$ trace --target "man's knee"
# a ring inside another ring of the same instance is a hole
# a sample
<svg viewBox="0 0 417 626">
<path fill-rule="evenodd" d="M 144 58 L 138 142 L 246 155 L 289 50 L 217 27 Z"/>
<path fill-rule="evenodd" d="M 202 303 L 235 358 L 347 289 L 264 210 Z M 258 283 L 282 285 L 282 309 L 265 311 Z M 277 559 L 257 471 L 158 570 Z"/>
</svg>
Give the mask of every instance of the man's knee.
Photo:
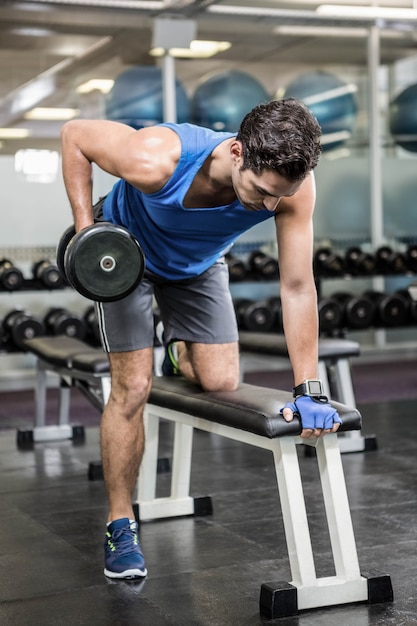
<svg viewBox="0 0 417 626">
<path fill-rule="evenodd" d="M 226 372 L 205 372 L 203 376 L 200 379 L 200 383 L 204 391 L 234 391 L 238 388 L 239 382 L 239 375 L 234 373 L 224 371 Z"/>
</svg>

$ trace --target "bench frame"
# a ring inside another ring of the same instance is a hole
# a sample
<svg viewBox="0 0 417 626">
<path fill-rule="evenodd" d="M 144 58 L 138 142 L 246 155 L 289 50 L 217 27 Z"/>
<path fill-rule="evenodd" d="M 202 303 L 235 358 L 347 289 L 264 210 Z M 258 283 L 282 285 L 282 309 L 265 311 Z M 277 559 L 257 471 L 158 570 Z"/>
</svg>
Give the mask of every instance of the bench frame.
<svg viewBox="0 0 417 626">
<path fill-rule="evenodd" d="M 369 584 L 379 587 L 386 584 L 386 576 L 375 573 L 372 577 L 361 575 L 359 565 L 337 434 L 331 434 L 310 443 L 315 447 L 333 557 L 335 575 L 317 578 L 298 457 L 297 446 L 307 442 L 298 436 L 292 437 L 269 438 L 156 405 L 148 404 L 145 413 L 146 446 L 138 482 L 137 507 L 139 520 L 144 521 L 196 514 L 194 498 L 190 496 L 193 432 L 194 428 L 271 451 L 273 455 L 292 578 L 291 582 L 266 583 L 261 587 L 260 608 L 265 617 L 274 618 L 295 614 L 300 610 L 357 602 L 367 602 L 370 598 Z M 159 427 L 160 417 L 175 423 L 173 450 L 172 475 L 170 496 L 156 498 Z M 383 601 L 390 601 L 393 592 L 388 589 Z"/>
<path fill-rule="evenodd" d="M 260 595 L 260 614 L 269 619 L 293 615 L 301 610 L 360 602 L 391 602 L 393 595 L 390 577 L 380 573 L 361 574 L 358 559 L 340 451 L 338 434 L 329 434 L 322 438 L 307 441 L 296 435 L 271 438 L 174 409 L 160 406 L 151 402 L 146 405 L 144 416 L 146 444 L 137 485 L 137 498 L 134 503 L 135 512 L 139 522 L 190 515 L 208 514 L 212 512 L 210 498 L 195 498 L 190 495 L 194 428 L 267 450 L 272 451 L 292 578 L 290 582 L 270 582 L 262 584 Z M 56 366 L 38 356 L 37 361 L 37 385 L 35 393 L 36 407 L 34 441 L 68 438 L 70 387 L 75 385 L 84 391 L 96 407 L 104 406 L 110 394 L 110 374 L 96 374 L 71 368 Z M 335 575 L 317 578 L 297 449 L 300 444 L 315 448 L 326 515 Z M 158 467 L 159 419 L 169 420 L 174 423 L 171 489 L 169 497 L 156 497 Z M 61 381 L 59 412 L 59 424 L 55 427 L 45 426 L 47 379 L 48 370 L 57 373 Z M 60 437 L 61 430 L 67 437 Z"/>
</svg>

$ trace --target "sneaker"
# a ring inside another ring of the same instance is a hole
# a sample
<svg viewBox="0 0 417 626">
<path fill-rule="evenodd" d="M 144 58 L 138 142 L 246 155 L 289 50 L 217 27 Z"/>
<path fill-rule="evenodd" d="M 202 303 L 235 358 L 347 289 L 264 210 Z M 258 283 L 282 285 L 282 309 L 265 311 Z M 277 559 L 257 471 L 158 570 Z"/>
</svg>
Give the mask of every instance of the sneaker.
<svg viewBox="0 0 417 626">
<path fill-rule="evenodd" d="M 138 525 L 135 521 L 130 522 L 128 518 L 123 518 L 114 521 L 107 527 L 106 538 L 104 546 L 105 550 L 105 565 L 104 574 L 110 578 L 129 579 L 133 579 L 146 576 L 147 572 L 138 537 Z"/>
<path fill-rule="evenodd" d="M 172 342 L 167 345 L 164 358 L 161 369 L 164 376 L 170 376 L 181 375 L 178 367 L 178 355 L 177 346 L 176 342 Z"/>
</svg>

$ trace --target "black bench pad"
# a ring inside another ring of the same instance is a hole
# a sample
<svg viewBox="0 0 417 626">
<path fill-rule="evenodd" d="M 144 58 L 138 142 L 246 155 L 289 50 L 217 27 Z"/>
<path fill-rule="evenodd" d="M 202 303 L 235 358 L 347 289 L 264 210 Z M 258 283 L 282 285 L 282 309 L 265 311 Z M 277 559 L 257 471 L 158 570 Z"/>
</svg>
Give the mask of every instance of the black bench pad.
<svg viewBox="0 0 417 626">
<path fill-rule="evenodd" d="M 159 406 L 202 418 L 270 438 L 299 435 L 301 431 L 301 423 L 297 416 L 288 424 L 279 413 L 284 404 L 292 400 L 292 394 L 288 392 L 241 383 L 236 392 L 205 392 L 199 386 L 195 385 L 180 377 L 154 377 L 149 403 Z M 337 409 L 342 420 L 340 431 L 361 430 L 361 416 L 358 410 L 333 401 L 330 403 Z"/>
<path fill-rule="evenodd" d="M 239 338 L 240 349 L 243 351 L 276 356 L 288 357 L 288 352 L 285 338 L 282 334 L 274 333 L 262 333 L 258 332 L 240 331 Z M 360 346 L 358 342 L 345 339 L 331 338 L 320 338 L 318 346 L 319 359 L 349 358 L 360 354 Z"/>
<path fill-rule="evenodd" d="M 99 356 L 105 356 L 102 350 L 92 347 L 80 340 L 64 335 L 51 336 L 39 337 L 24 341 L 28 349 L 39 358 L 48 362 L 57 367 L 64 367 L 69 368 L 73 367 L 74 358 L 80 355 L 88 355 L 92 358 Z"/>
<path fill-rule="evenodd" d="M 199 417 L 270 438 L 299 435 L 301 431 L 300 419 L 296 418 L 288 424 L 278 412 L 286 402 L 292 401 L 292 395 L 288 392 L 242 383 L 236 392 L 205 392 L 199 387 L 180 377 L 154 377 L 149 403 Z M 100 349 L 91 347 L 76 339 L 65 336 L 36 337 L 26 342 L 28 349 L 42 360 L 56 367 L 84 371 L 90 374 L 109 374 L 108 356 Z M 332 405 L 336 407 L 342 420 L 341 431 L 356 430 L 361 429 L 361 414 L 355 409 L 332 401 Z"/>
</svg>

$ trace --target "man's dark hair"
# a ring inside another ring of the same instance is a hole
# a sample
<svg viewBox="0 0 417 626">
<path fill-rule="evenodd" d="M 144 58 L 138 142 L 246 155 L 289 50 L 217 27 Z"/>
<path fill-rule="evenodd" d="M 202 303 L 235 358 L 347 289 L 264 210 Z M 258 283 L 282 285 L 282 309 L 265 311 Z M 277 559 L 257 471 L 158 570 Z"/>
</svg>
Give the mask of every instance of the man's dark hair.
<svg viewBox="0 0 417 626">
<path fill-rule="evenodd" d="M 316 168 L 321 152 L 321 147 L 320 143 L 321 129 L 316 119 L 306 105 L 300 101 L 292 98 L 276 100 L 257 106 L 245 116 L 238 131 L 237 138 L 242 144 L 243 150 L 243 161 L 242 170 L 249 169 L 259 176 L 263 170 L 273 170 L 291 182 L 298 182 L 303 180 L 311 169 Z"/>
</svg>

